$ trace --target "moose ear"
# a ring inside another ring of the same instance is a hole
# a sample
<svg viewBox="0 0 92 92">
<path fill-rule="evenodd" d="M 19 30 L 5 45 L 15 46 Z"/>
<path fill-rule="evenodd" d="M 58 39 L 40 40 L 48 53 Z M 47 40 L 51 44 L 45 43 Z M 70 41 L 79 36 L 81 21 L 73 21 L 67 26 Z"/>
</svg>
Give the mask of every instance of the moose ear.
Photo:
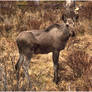
<svg viewBox="0 0 92 92">
<path fill-rule="evenodd" d="M 65 14 L 63 14 L 61 19 L 65 22 L 63 23 L 66 23 L 66 18 Z"/>
<path fill-rule="evenodd" d="M 64 21 L 64 13 L 62 16 L 62 20 Z"/>
</svg>

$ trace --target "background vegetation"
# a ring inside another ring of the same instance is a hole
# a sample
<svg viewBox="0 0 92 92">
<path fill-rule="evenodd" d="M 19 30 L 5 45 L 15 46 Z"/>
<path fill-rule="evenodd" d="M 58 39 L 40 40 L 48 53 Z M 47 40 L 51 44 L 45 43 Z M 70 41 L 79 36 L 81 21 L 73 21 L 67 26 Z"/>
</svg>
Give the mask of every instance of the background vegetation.
<svg viewBox="0 0 92 92">
<path fill-rule="evenodd" d="M 65 9 L 65 2 L 40 2 L 40 5 L 35 4 L 35 2 L 2 2 L 4 1 L 0 2 L 0 91 L 5 90 L 9 90 L 7 91 L 14 90 L 20 90 L 47 91 L 55 91 L 53 90 L 60 91 L 92 91 L 92 2 L 76 2 L 76 6 L 80 7 L 79 11 L 79 20 L 76 25 L 75 29 L 76 35 L 76 37 L 72 38 L 70 38 L 65 49 L 61 52 L 59 59 L 60 68 L 59 71 L 60 80 L 58 85 L 56 85 L 53 81 L 53 65 L 51 56 L 52 54 L 51 53 L 47 54 L 41 55 L 40 54 L 33 57 L 31 62 L 30 63 L 30 67 L 29 71 L 31 83 L 32 85 L 30 90 L 27 85 L 27 80 L 24 75 L 23 69 L 21 68 L 20 74 L 20 78 L 19 85 L 16 76 L 16 72 L 14 67 L 18 59 L 19 53 L 18 55 L 18 50 L 16 44 L 16 38 L 17 36 L 21 31 L 35 29 L 42 29 L 40 30 L 47 28 L 50 24 L 57 23 L 62 23 L 61 17 Z"/>
</svg>

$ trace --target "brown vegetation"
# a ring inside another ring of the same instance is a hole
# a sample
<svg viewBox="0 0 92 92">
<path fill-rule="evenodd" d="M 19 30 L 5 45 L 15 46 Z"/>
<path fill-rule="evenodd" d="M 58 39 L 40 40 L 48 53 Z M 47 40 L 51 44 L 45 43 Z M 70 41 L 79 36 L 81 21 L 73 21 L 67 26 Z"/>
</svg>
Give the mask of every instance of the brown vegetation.
<svg viewBox="0 0 92 92">
<path fill-rule="evenodd" d="M 92 91 L 92 20 L 92 3 L 90 2 L 77 2 L 77 5 L 81 6 L 80 10 L 79 11 L 80 18 L 78 24 L 77 22 L 76 31 L 76 37 L 72 39 L 69 40 L 65 49 L 66 50 L 61 51 L 60 60 L 59 58 L 60 68 L 59 72 L 60 80 L 60 81 L 58 85 L 54 84 L 52 80 L 53 78 L 53 64 L 51 58 L 51 52 L 47 55 L 40 55 L 34 56 L 34 57 L 30 63 L 30 70 L 29 68 L 30 79 L 32 84 L 32 88 L 30 89 L 27 86 L 27 81 L 24 75 L 23 70 L 22 68 L 21 68 L 19 85 L 17 84 L 18 82 L 16 78 L 16 72 L 14 68 L 16 61 L 17 63 L 18 56 L 18 52 L 15 40 L 17 36 L 21 31 L 35 29 L 44 29 L 51 24 L 55 23 L 59 23 L 63 22 L 60 19 L 62 14 L 64 10 L 64 2 L 41 2 L 39 7 L 33 4 L 30 1 L 30 4 L 22 6 L 18 5 L 16 5 L 16 2 L 0 2 L 0 51 L 0 90 L 30 90 L 34 90 L 45 91 L 43 90 L 50 91 L 56 90 L 63 91 L 70 91 L 68 90 L 75 91 Z M 19 88 L 19 89 L 16 88 L 19 86 Z M 5 6 L 2 5 L 4 4 Z"/>
</svg>

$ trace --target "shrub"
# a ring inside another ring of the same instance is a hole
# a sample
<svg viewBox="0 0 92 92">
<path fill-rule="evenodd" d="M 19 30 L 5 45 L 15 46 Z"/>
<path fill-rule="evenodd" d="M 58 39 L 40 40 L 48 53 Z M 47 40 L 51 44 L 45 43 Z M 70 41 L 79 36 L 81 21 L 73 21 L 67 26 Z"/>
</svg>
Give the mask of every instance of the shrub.
<svg viewBox="0 0 92 92">
<path fill-rule="evenodd" d="M 85 72 L 88 67 L 89 61 L 89 55 L 84 51 L 79 50 L 75 50 L 71 52 L 67 58 L 67 63 L 73 71 L 75 79 L 76 78 L 81 77 L 84 72 Z"/>
</svg>

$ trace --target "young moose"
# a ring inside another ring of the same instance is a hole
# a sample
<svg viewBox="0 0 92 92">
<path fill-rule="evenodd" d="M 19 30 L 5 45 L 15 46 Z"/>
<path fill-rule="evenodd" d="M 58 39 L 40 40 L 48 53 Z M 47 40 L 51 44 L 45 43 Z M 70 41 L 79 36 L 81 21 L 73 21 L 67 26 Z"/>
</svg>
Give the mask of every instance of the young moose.
<svg viewBox="0 0 92 92">
<path fill-rule="evenodd" d="M 25 31 L 22 32 L 18 35 L 17 40 L 16 40 L 19 52 L 19 56 L 20 55 L 16 65 L 15 66 L 15 67 L 19 74 L 19 70 L 23 62 L 24 66 L 24 69 L 25 73 L 29 80 L 28 70 L 27 72 L 29 64 L 33 54 L 45 54 L 51 52 L 53 53 L 53 57 L 52 55 L 54 66 L 54 82 L 57 83 L 58 83 L 58 70 L 59 66 L 58 62 L 60 50 L 63 50 L 65 47 L 68 40 L 70 36 L 74 36 L 74 32 L 72 28 L 68 25 L 66 25 L 65 23 L 60 25 L 58 24 L 54 24 L 50 26 L 46 29 L 42 31 L 41 30 L 37 30 Z"/>
</svg>

